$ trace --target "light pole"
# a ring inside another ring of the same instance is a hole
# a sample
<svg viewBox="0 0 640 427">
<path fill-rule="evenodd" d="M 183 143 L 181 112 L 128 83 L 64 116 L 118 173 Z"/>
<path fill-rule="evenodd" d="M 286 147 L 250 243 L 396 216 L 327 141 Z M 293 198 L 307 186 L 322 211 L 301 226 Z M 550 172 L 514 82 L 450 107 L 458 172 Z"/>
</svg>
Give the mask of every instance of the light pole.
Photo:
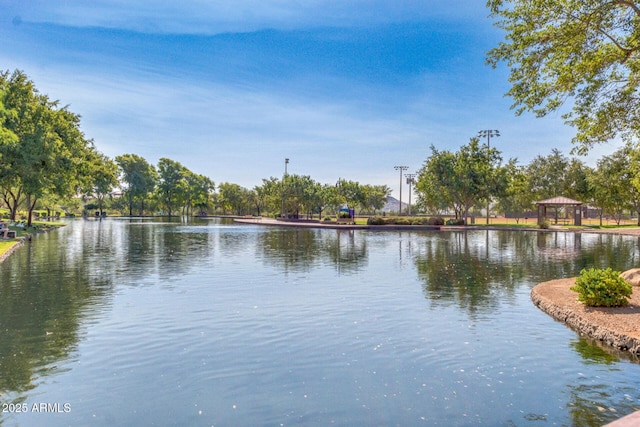
<svg viewBox="0 0 640 427">
<path fill-rule="evenodd" d="M 285 158 L 285 167 L 283 179 L 282 184 L 282 200 L 281 217 L 285 218 L 284 206 L 285 202 L 285 198 L 284 189 L 285 191 L 284 182 L 284 178 L 286 178 L 287 174 L 287 166 L 289 162 L 289 158 Z"/>
<path fill-rule="evenodd" d="M 407 185 L 408 183 L 409 189 L 409 195 L 408 212 L 409 217 L 411 214 L 411 192 L 412 186 L 415 182 L 416 173 L 409 173 L 409 174 L 405 174 L 406 180 Z"/>
<path fill-rule="evenodd" d="M 402 213 L 402 205 L 401 207 L 402 201 L 402 179 L 403 171 L 407 170 L 409 166 L 394 166 L 394 169 L 400 171 L 400 182 L 399 199 L 399 209 L 398 214 L 401 215 Z"/>
<path fill-rule="evenodd" d="M 484 138 L 485 136 L 487 139 L 487 151 L 489 154 L 490 146 L 490 141 L 491 137 L 499 137 L 500 135 L 499 131 L 497 130 L 480 130 L 478 133 L 478 137 Z M 487 203 L 486 222 L 487 226 L 489 223 L 490 200 L 490 198 L 487 194 Z"/>
</svg>

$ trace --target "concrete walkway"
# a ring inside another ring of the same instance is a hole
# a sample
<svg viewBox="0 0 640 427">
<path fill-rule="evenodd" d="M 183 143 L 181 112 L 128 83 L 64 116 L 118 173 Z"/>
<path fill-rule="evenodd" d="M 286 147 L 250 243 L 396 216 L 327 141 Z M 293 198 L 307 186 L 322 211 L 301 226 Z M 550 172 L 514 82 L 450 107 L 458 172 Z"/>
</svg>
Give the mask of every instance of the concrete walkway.
<svg viewBox="0 0 640 427">
<path fill-rule="evenodd" d="M 369 225 L 347 224 L 339 224 L 335 222 L 323 221 L 299 220 L 279 220 L 271 218 L 259 217 L 248 217 L 244 218 L 234 218 L 234 222 L 248 224 L 253 224 L 269 226 L 295 227 L 300 228 L 321 228 L 345 230 L 399 230 L 441 230 L 446 228 L 442 226 L 426 225 Z M 453 229 L 462 229 L 466 227 L 450 227 Z"/>
</svg>

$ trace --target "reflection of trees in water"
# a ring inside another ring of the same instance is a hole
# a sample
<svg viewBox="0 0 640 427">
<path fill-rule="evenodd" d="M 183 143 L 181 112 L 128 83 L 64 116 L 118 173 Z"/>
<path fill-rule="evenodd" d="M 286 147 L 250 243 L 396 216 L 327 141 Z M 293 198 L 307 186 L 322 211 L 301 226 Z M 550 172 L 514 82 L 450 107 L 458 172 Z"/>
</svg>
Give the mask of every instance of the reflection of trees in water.
<svg viewBox="0 0 640 427">
<path fill-rule="evenodd" d="M 277 229 L 258 234 L 257 248 L 258 256 L 261 256 L 271 264 L 282 267 L 286 271 L 310 271 L 314 265 L 331 265 L 341 273 L 349 273 L 357 271 L 366 264 L 368 255 L 366 237 L 352 230 Z"/>
<path fill-rule="evenodd" d="M 37 236 L 32 243 L 20 249 L 1 265 L 0 273 L 0 403 L 17 402 L 24 398 L 24 393 L 36 387 L 40 378 L 59 372 L 59 367 L 74 351 L 80 338 L 78 328 L 84 318 L 108 304 L 114 283 L 120 283 L 122 278 L 146 277 L 154 273 L 167 278 L 186 271 L 198 263 L 198 259 L 210 256 L 211 233 L 182 233 L 179 227 L 157 227 L 138 221 L 108 221 L 79 221 L 61 230 Z"/>
<path fill-rule="evenodd" d="M 599 427 L 614 421 L 620 418 L 624 415 L 640 410 L 640 406 L 636 402 L 638 398 L 637 393 L 637 386 L 631 384 L 627 387 L 621 388 L 619 385 L 613 386 L 604 383 L 604 377 L 599 384 L 595 384 L 591 381 L 580 384 L 580 378 L 577 378 L 577 384 L 568 385 L 570 398 L 567 404 L 568 409 L 571 420 L 571 425 L 576 426 L 595 427 Z M 615 408 L 614 412 L 610 408 Z"/>
<path fill-rule="evenodd" d="M 580 384 L 581 381 L 587 381 L 582 377 L 578 377 L 575 384 L 568 384 L 570 399 L 567 404 L 572 421 L 572 425 L 592 427 L 605 425 L 627 414 L 640 410 L 638 390 L 636 385 L 632 384 L 625 388 L 614 387 L 604 383 L 594 384 L 592 379 L 589 383 Z M 616 365 L 623 359 L 629 360 L 638 363 L 638 358 L 627 352 L 623 352 L 605 345 L 598 341 L 584 338 L 580 338 L 571 343 L 571 347 L 582 357 L 584 365 L 595 365 L 611 371 L 617 371 Z M 615 413 L 609 409 L 616 407 Z M 601 379 L 607 380 L 604 374 Z"/>
<path fill-rule="evenodd" d="M 427 297 L 437 304 L 456 304 L 472 313 L 481 310 L 492 309 L 498 302 L 497 293 L 512 293 L 517 278 L 522 277 L 520 272 L 515 270 L 507 260 L 516 254 L 510 247 L 504 247 L 500 241 L 487 241 L 479 235 L 471 235 L 467 233 L 435 233 L 432 238 L 422 241 L 419 247 L 414 248 L 414 258 L 419 277 L 424 281 L 424 291 Z M 489 248 L 489 244 L 498 247 L 498 253 L 495 247 Z"/>
<path fill-rule="evenodd" d="M 627 352 L 618 351 L 615 347 L 606 347 L 602 342 L 581 337 L 570 344 L 573 350 L 583 358 L 583 362 L 587 365 L 611 365 L 618 362 L 622 358 L 626 358 L 632 361 L 632 355 Z"/>
<path fill-rule="evenodd" d="M 428 298 L 439 304 L 455 303 L 471 312 L 490 309 L 501 301 L 497 296 L 511 293 L 521 280 L 539 282 L 557 278 L 576 276 L 582 268 L 611 266 L 617 269 L 624 270 L 636 264 L 638 259 L 638 239 L 618 236 L 573 233 L 468 231 L 470 232 L 436 233 L 414 245 L 413 254 L 419 277 L 424 281 L 424 292 Z"/>
<path fill-rule="evenodd" d="M 93 242 L 82 239 L 67 250 L 67 245 L 73 238 L 73 232 L 61 231 L 39 236 L 33 242 L 20 249 L 1 265 L 0 275 L 0 400 L 4 403 L 19 401 L 23 398 L 22 394 L 36 386 L 40 378 L 58 372 L 58 366 L 75 350 L 79 337 L 78 329 L 81 322 L 89 313 L 108 303 L 112 285 L 110 278 L 96 274 L 94 263 L 83 261 L 95 257 Z"/>
<path fill-rule="evenodd" d="M 106 244 L 94 243 L 97 258 L 93 261 L 98 265 L 109 263 L 104 266 L 105 273 L 111 276 L 116 283 L 124 277 L 129 281 L 144 280 L 156 274 L 163 282 L 171 281 L 173 277 L 185 274 L 213 255 L 216 235 L 204 227 L 192 226 L 188 223 L 181 222 L 179 218 L 174 218 L 170 224 L 156 222 L 149 220 L 105 221 Z M 102 236 L 98 235 L 90 237 L 95 243 Z"/>
</svg>

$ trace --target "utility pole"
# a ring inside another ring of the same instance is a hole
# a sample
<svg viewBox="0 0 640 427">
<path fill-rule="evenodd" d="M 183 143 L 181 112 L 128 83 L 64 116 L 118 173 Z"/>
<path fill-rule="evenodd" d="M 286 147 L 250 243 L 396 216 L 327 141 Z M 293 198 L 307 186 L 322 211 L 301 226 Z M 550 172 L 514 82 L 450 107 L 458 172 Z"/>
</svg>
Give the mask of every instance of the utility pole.
<svg viewBox="0 0 640 427">
<path fill-rule="evenodd" d="M 405 174 L 406 180 L 407 185 L 408 183 L 409 189 L 409 195 L 408 212 L 409 217 L 411 214 L 411 194 L 412 186 L 415 182 L 416 173 L 409 173 L 409 174 Z"/>
<path fill-rule="evenodd" d="M 487 152 L 489 152 L 490 148 L 490 141 L 491 137 L 499 137 L 500 135 L 499 131 L 497 130 L 482 130 L 478 132 L 478 137 L 486 137 L 487 139 Z M 489 225 L 490 200 L 490 197 L 488 197 L 487 200 L 486 224 Z"/>
<path fill-rule="evenodd" d="M 398 214 L 402 216 L 402 179 L 403 171 L 408 170 L 408 166 L 394 166 L 394 169 L 400 171 L 400 177 L 399 204 L 399 209 Z"/>
<path fill-rule="evenodd" d="M 281 217 L 285 217 L 284 207 L 285 205 L 285 196 L 284 191 L 285 189 L 284 184 L 284 180 L 287 176 L 287 166 L 289 162 L 289 158 L 285 158 L 285 167 L 284 174 L 282 182 L 282 200 Z"/>
</svg>

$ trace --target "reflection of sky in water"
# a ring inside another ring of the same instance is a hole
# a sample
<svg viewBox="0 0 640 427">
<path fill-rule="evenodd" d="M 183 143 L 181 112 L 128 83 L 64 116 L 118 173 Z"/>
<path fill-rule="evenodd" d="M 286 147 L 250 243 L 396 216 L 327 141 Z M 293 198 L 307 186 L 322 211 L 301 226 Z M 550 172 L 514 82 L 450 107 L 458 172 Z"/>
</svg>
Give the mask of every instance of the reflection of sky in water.
<svg viewBox="0 0 640 427">
<path fill-rule="evenodd" d="M 528 295 L 536 281 L 576 274 L 584 265 L 631 267 L 638 254 L 638 239 L 615 236 L 493 232 L 442 233 L 305 230 L 219 224 L 215 221 L 145 225 L 110 219 L 105 221 L 76 221 L 61 231 L 37 237 L 31 245 L 13 255 L 0 269 L 0 369 L 2 402 L 15 399 L 26 402 L 70 402 L 73 410 L 68 414 L 40 414 L 2 415 L 5 425 L 109 425 L 206 425 L 481 425 L 601 425 L 639 407 L 640 367 L 617 354 L 594 346 L 535 308 Z"/>
</svg>

